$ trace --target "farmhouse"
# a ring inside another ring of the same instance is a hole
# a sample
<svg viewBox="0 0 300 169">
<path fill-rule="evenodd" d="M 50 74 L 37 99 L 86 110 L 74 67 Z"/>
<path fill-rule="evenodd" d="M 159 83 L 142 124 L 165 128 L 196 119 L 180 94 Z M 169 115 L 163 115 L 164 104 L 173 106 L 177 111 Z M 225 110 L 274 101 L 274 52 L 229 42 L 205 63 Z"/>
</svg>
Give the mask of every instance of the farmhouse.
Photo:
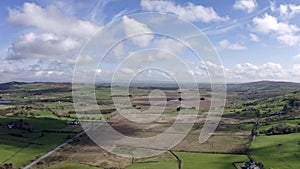
<svg viewBox="0 0 300 169">
<path fill-rule="evenodd" d="M 69 125 L 79 125 L 81 123 L 79 121 L 75 120 L 73 121 L 67 121 L 66 124 Z"/>
<path fill-rule="evenodd" d="M 24 123 L 22 119 L 19 120 L 14 122 L 11 122 L 7 124 L 7 128 L 12 129 L 12 128 L 16 128 L 23 129 Z"/>
<path fill-rule="evenodd" d="M 242 166 L 242 169 L 261 169 L 257 163 L 254 161 L 252 160 L 246 163 Z"/>
</svg>

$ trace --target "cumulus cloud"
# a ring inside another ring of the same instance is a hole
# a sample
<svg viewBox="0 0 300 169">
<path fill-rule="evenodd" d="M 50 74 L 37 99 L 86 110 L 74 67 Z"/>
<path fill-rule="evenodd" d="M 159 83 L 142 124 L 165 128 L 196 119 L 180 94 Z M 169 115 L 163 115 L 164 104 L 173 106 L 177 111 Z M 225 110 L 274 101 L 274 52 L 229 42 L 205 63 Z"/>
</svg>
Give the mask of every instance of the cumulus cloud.
<svg viewBox="0 0 300 169">
<path fill-rule="evenodd" d="M 263 17 L 255 17 L 253 20 L 253 22 L 255 26 L 255 30 L 262 33 L 266 33 L 275 32 L 279 34 L 291 34 L 296 32 L 300 30 L 299 29 L 297 26 L 282 22 L 279 22 L 277 18 L 266 13 Z"/>
<path fill-rule="evenodd" d="M 173 2 L 172 1 L 158 0 L 141 0 L 140 4 L 143 9 L 149 11 L 156 11 L 164 13 L 171 13 L 190 21 L 199 21 L 207 23 L 209 22 L 213 22 L 226 21 L 230 19 L 227 17 L 223 17 L 219 16 L 215 10 L 211 7 L 205 7 L 201 5 L 196 5 L 192 3 L 189 3 L 185 6 L 177 5 Z"/>
<path fill-rule="evenodd" d="M 272 12 L 276 12 L 279 13 L 280 16 L 284 19 L 290 19 L 298 15 L 299 13 L 300 15 L 300 5 L 296 5 L 291 3 L 287 4 L 280 4 L 278 8 L 275 3 L 276 2 L 272 2 L 270 6 Z"/>
<path fill-rule="evenodd" d="M 9 22 L 21 25 L 22 26 L 32 26 L 37 28 L 45 32 L 50 32 L 62 36 L 68 36 L 80 38 L 85 38 L 89 36 L 96 31 L 99 27 L 91 22 L 80 20 L 70 16 L 68 17 L 63 14 L 57 7 L 53 5 L 43 8 L 39 6 L 34 3 L 29 3 L 24 3 L 22 8 L 14 9 L 9 9 L 9 14 L 7 20 Z"/>
<path fill-rule="evenodd" d="M 112 49 L 112 53 L 113 53 L 115 57 L 120 58 L 124 57 L 127 53 L 125 46 L 123 43 L 121 43 L 119 44 Z"/>
<path fill-rule="evenodd" d="M 232 43 L 227 40 L 223 40 L 219 42 L 218 41 L 218 46 L 217 48 L 221 50 L 225 49 L 234 50 L 244 50 L 248 48 L 240 44 L 236 43 Z"/>
<path fill-rule="evenodd" d="M 36 60 L 32 60 L 29 62 L 16 62 L 4 61 L 0 63 L 0 74 L 5 75 L 1 80 L 4 81 L 13 81 L 17 80 L 22 81 L 61 81 L 70 82 L 72 77 L 72 72 L 73 74 L 72 68 L 67 64 L 57 61 L 47 61 L 47 62 L 35 59 Z"/>
<path fill-rule="evenodd" d="M 218 65 L 214 63 L 210 62 L 205 62 L 198 68 L 193 69 L 193 75 L 200 75 L 203 80 L 205 76 L 205 72 L 211 71 L 209 72 L 213 74 L 212 78 L 213 77 L 217 77 L 216 71 L 220 75 L 223 71 L 225 74 L 226 81 L 231 82 L 245 82 L 249 81 L 270 80 L 287 80 L 296 81 L 291 78 L 296 74 L 300 75 L 300 65 L 294 65 L 292 69 L 291 70 L 287 69 L 284 68 L 281 64 L 270 62 L 260 65 L 256 65 L 251 63 L 237 64 L 231 68 L 227 68 L 221 65 Z M 206 77 L 207 79 L 207 74 Z"/>
<path fill-rule="evenodd" d="M 184 48 L 187 48 L 184 45 L 173 39 L 167 38 L 162 38 L 155 40 L 152 44 L 154 48 L 160 49 L 166 51 L 167 51 L 172 54 L 178 57 L 180 57 L 182 54 Z M 158 58 L 160 60 L 168 60 L 173 58 L 173 56 L 171 55 L 169 55 L 162 51 L 160 51 L 159 53 L 158 51 L 156 58 Z"/>
<path fill-rule="evenodd" d="M 53 59 L 53 57 L 59 58 L 59 57 L 63 56 L 67 56 L 71 53 L 75 55 L 74 52 L 76 50 L 80 47 L 81 43 L 71 38 L 69 38 L 59 37 L 53 34 L 49 33 L 43 33 L 39 34 L 33 33 L 31 32 L 20 37 L 19 41 L 15 42 L 12 46 L 11 50 L 13 50 L 13 54 L 9 56 L 9 59 L 24 59 L 27 57 L 46 58 Z"/>
<path fill-rule="evenodd" d="M 80 57 L 79 57 L 77 61 L 78 62 L 84 64 L 88 64 L 93 63 L 97 60 L 96 59 L 88 55 L 84 55 Z"/>
<path fill-rule="evenodd" d="M 279 64 L 271 62 L 269 62 L 262 65 L 255 65 L 250 63 L 246 63 L 242 65 L 241 64 L 237 64 L 234 68 L 229 70 L 227 73 L 228 76 L 232 78 L 251 79 L 255 79 L 259 80 L 264 79 L 281 79 L 286 77 L 287 73 L 285 69 Z"/>
<path fill-rule="evenodd" d="M 257 7 L 258 6 L 256 0 L 236 0 L 236 1 L 233 6 L 235 10 L 236 9 L 246 11 L 248 13 L 252 13 Z"/>
<path fill-rule="evenodd" d="M 203 63 L 202 61 L 202 66 L 200 66 L 200 70 L 202 70 L 206 71 L 207 74 L 208 72 L 209 78 L 216 78 L 223 77 L 227 70 L 224 66 L 220 65 L 218 65 L 209 61 L 204 61 Z M 202 75 L 204 74 L 202 73 L 201 73 Z"/>
<path fill-rule="evenodd" d="M 29 3 L 25 2 L 21 8 L 9 9 L 9 12 L 7 20 L 8 22 L 30 28 L 35 28 L 37 33 L 33 32 L 22 35 L 17 42 L 13 43 L 11 47 L 11 51 L 7 59 L 23 59 L 33 57 L 47 59 L 45 58 L 51 59 L 55 58 L 63 61 L 67 61 L 76 60 L 75 56 L 86 39 L 93 33 L 100 28 L 100 27 L 90 22 L 77 19 L 73 17 L 69 16 L 65 16 L 59 8 L 53 5 L 43 8 L 39 6 L 34 3 Z"/>
<path fill-rule="evenodd" d="M 254 31 L 264 34 L 270 34 L 275 35 L 278 40 L 282 43 L 291 46 L 298 45 L 300 41 L 300 36 L 299 31 L 300 29 L 295 25 L 283 22 L 279 22 L 277 18 L 266 13 L 263 17 L 254 17 L 252 21 L 254 25 Z"/>
<path fill-rule="evenodd" d="M 8 8 L 8 16 L 6 19 L 7 22 L 30 31 L 19 36 L 19 38 L 11 44 L 8 54 L 6 58 L 1 65 L 1 72 L 11 76 L 7 76 L 7 81 L 17 79 L 23 81 L 45 81 L 71 81 L 73 70 L 73 65 L 75 64 L 78 53 L 84 43 L 93 33 L 101 28 L 100 26 L 96 25 L 91 22 L 82 20 L 72 16 L 70 16 L 68 12 L 62 11 L 62 8 L 54 5 L 49 5 L 45 7 L 42 7 L 34 3 L 25 2 L 21 7 L 13 8 Z M 85 62 L 92 62 L 90 57 L 86 56 L 83 60 Z M 18 60 L 22 60 L 22 62 L 18 62 Z"/>
<path fill-rule="evenodd" d="M 295 76 L 300 77 L 300 64 L 296 64 L 294 65 L 293 66 L 291 72 L 291 74 Z"/>
<path fill-rule="evenodd" d="M 138 35 L 130 38 L 135 44 L 139 46 L 144 47 L 148 46 L 151 41 L 152 41 L 153 37 L 151 29 L 146 25 L 133 19 L 126 16 L 123 16 L 122 21 L 124 25 L 125 32 L 127 36 L 131 36 Z"/>
</svg>

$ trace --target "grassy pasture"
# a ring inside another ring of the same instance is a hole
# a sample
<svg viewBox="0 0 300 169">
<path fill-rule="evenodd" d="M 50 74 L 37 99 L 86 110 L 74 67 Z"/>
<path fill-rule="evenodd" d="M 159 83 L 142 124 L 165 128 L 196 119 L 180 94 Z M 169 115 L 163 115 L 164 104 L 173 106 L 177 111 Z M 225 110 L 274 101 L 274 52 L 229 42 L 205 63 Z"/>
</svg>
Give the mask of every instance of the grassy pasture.
<svg viewBox="0 0 300 169">
<path fill-rule="evenodd" d="M 48 168 L 49 169 L 100 169 L 102 168 L 95 167 L 88 165 L 75 162 L 71 161 L 62 161 L 64 162 L 60 162 L 53 165 Z"/>
<path fill-rule="evenodd" d="M 261 162 L 264 164 L 265 168 L 282 169 L 299 169 L 300 167 L 300 133 L 295 133 L 293 134 L 280 135 L 264 136 L 262 135 L 257 137 L 253 142 L 251 146 L 251 153 L 253 157 L 256 161 Z"/>
<path fill-rule="evenodd" d="M 247 156 L 243 155 L 225 154 L 216 154 L 202 153 L 180 152 L 175 152 L 175 153 L 182 161 L 182 169 L 197 169 L 201 168 L 210 169 L 235 169 L 232 163 L 235 162 L 244 162 L 248 160 Z M 165 158 L 158 161 L 154 161 L 139 163 L 135 163 L 132 165 L 126 168 L 127 169 L 174 169 L 178 168 L 178 166 L 177 161 L 173 159 L 167 160 Z"/>
<path fill-rule="evenodd" d="M 247 156 L 243 155 L 227 154 L 216 154 L 200 153 L 180 152 L 176 152 L 176 154 L 182 161 L 182 169 L 198 169 L 204 167 L 202 168 L 209 169 L 235 169 L 232 163 L 235 162 L 244 162 L 248 160 Z"/>
</svg>

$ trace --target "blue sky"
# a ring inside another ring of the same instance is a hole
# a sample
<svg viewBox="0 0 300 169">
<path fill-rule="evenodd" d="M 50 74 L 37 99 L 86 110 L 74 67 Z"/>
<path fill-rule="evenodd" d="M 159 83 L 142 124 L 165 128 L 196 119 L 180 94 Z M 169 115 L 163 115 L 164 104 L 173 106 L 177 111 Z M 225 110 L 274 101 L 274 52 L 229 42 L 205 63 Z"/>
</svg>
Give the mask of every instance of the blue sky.
<svg viewBox="0 0 300 169">
<path fill-rule="evenodd" d="M 205 71 L 211 67 L 225 72 L 227 82 L 243 82 L 263 80 L 289 81 L 300 82 L 300 2 L 296 0 L 284 1 L 229 0 L 225 3 L 215 0 L 196 0 L 186 1 L 180 0 L 176 1 L 160 0 L 108 0 L 104 1 L 84 0 L 56 0 L 34 1 L 6 0 L 0 2 L 0 55 L 1 59 L 0 68 L 0 82 L 17 81 L 63 81 L 68 82 L 72 81 L 73 73 L 79 53 L 83 46 L 91 35 L 98 30 L 102 30 L 112 19 L 119 19 L 123 23 L 130 24 L 128 28 L 124 25 L 124 31 L 128 33 L 129 29 L 151 32 L 151 26 L 143 25 L 143 21 L 134 19 L 131 14 L 146 12 L 154 12 L 165 13 L 177 16 L 193 24 L 198 28 L 208 37 L 218 54 L 222 64 L 210 63 L 203 61 L 196 62 L 188 51 L 176 51 L 176 43 L 159 37 L 140 37 L 138 45 L 133 42 L 126 41 L 116 48 L 112 55 L 106 57 L 100 67 L 89 72 L 99 76 L 100 81 L 110 81 L 119 64 L 138 47 L 157 47 L 158 44 L 179 55 L 186 55 L 182 59 L 186 62 L 193 62 L 188 65 L 192 74 L 199 81 L 203 80 L 206 75 Z M 166 75 L 160 73 L 154 78 L 155 71 L 147 71 L 143 77 L 148 73 L 147 80 L 160 79 Z M 133 60 L 143 63 L 148 61 L 142 54 Z M 170 60 L 160 61 L 160 66 L 170 64 Z M 127 67 L 125 72 L 133 72 L 132 67 Z M 154 59 L 161 60 L 156 55 Z M 87 57 L 81 61 L 91 59 Z M 139 25 L 143 28 L 138 29 Z"/>
</svg>

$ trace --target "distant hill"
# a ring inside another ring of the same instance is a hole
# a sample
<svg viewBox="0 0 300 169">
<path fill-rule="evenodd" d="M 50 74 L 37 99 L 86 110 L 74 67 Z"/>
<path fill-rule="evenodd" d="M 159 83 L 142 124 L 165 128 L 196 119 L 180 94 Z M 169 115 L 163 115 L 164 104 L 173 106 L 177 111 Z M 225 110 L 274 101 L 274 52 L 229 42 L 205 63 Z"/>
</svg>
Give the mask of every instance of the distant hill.
<svg viewBox="0 0 300 169">
<path fill-rule="evenodd" d="M 13 82 L 4 83 L 0 84 L 0 90 L 5 90 L 13 88 L 15 85 L 20 85 L 25 84 L 27 83 L 21 82 L 11 81 Z"/>
<path fill-rule="evenodd" d="M 25 82 L 21 82 L 11 81 L 13 82 L 9 82 L 0 84 L 0 90 L 6 90 L 20 88 L 30 88 L 40 86 L 50 86 L 60 88 L 60 87 L 64 88 L 68 88 L 71 89 L 71 83 L 54 82 Z"/>
<path fill-rule="evenodd" d="M 227 91 L 230 92 L 237 91 L 235 92 L 257 93 L 261 92 L 266 93 L 271 93 L 275 94 L 282 93 L 282 94 L 296 91 L 300 91 L 300 83 L 288 82 L 267 81 L 257 81 L 259 82 L 254 82 L 239 84 L 228 84 L 227 87 Z"/>
<path fill-rule="evenodd" d="M 254 93 L 264 92 L 265 94 L 266 92 L 273 93 L 286 93 L 296 91 L 300 91 L 300 83 L 288 82 L 266 81 L 259 81 L 257 82 L 253 82 L 237 84 L 227 84 L 227 91 L 230 92 Z M 14 82 L 11 82 L 0 84 L 0 90 L 6 90 L 15 88 L 19 88 L 27 86 L 44 86 L 42 85 L 49 86 L 62 87 L 71 89 L 71 83 L 53 82 L 31 82 L 33 83 L 18 82 L 12 81 Z M 206 83 L 202 83 L 198 85 L 200 89 L 205 89 L 210 90 L 210 84 Z M 144 87 L 142 88 L 148 87 L 159 86 L 159 84 L 154 84 L 156 85 L 151 84 L 148 86 L 144 83 L 139 86 L 138 84 L 134 84 L 135 87 Z M 164 83 L 159 87 L 175 87 L 174 85 L 166 84 L 168 83 Z M 105 86 L 109 86 L 108 82 Z M 96 84 L 100 86 L 102 85 L 100 84 Z"/>
</svg>

